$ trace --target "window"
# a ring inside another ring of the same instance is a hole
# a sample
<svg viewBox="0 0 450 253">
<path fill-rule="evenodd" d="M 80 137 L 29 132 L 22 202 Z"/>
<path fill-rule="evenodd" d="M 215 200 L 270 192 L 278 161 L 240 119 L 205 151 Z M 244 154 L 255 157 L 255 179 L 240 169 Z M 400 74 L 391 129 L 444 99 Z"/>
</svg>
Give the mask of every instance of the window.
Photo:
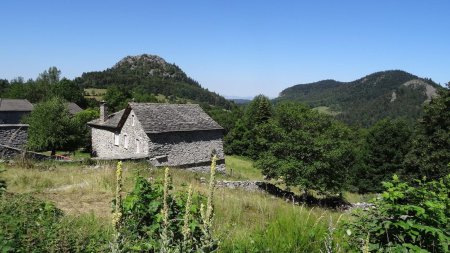
<svg viewBox="0 0 450 253">
<path fill-rule="evenodd" d="M 129 142 L 128 135 L 126 134 L 124 134 L 124 148 L 127 149 L 129 144 Z"/>
<path fill-rule="evenodd" d="M 135 126 L 135 115 L 133 114 L 131 115 L 132 121 L 132 126 Z"/>
<path fill-rule="evenodd" d="M 119 146 L 119 134 L 118 133 L 114 133 L 114 145 Z"/>
<path fill-rule="evenodd" d="M 136 153 L 140 153 L 140 143 L 139 139 L 136 139 Z"/>
</svg>

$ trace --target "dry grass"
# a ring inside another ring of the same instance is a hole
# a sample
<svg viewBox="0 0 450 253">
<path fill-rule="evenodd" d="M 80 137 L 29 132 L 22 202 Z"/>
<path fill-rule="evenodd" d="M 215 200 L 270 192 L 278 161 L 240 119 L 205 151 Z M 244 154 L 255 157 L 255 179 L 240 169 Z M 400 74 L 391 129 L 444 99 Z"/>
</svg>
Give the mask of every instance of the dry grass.
<svg viewBox="0 0 450 253">
<path fill-rule="evenodd" d="M 216 192 L 214 202 L 215 207 L 214 232 L 222 241 L 222 252 L 256 252 L 267 249 L 273 252 L 310 251 L 318 251 L 323 243 L 327 229 L 330 215 L 335 221 L 340 214 L 320 209 L 312 209 L 295 205 L 263 193 L 259 193 L 219 188 Z M 72 216 L 82 216 L 86 214 L 92 214 L 104 223 L 111 220 L 111 202 L 114 197 L 115 183 L 115 163 L 105 163 L 92 166 L 77 164 L 41 163 L 34 165 L 33 169 L 26 169 L 16 165 L 6 166 L 6 171 L 3 175 L 7 182 L 9 192 L 30 193 L 40 198 L 52 201 L 66 213 Z M 160 169 L 150 169 L 147 163 L 125 162 L 123 166 L 124 192 L 128 192 L 132 189 L 135 177 L 140 175 L 153 180 L 163 179 L 164 170 Z M 188 185 L 192 185 L 194 192 L 199 192 L 206 195 L 208 186 L 199 182 L 201 177 L 209 178 L 207 174 L 189 172 L 184 170 L 171 169 L 170 173 L 173 181 L 174 189 L 187 191 Z M 259 179 L 261 175 L 258 170 L 251 167 L 251 161 L 233 157 L 227 157 L 227 165 L 234 168 L 233 176 L 221 175 L 221 179 Z"/>
</svg>

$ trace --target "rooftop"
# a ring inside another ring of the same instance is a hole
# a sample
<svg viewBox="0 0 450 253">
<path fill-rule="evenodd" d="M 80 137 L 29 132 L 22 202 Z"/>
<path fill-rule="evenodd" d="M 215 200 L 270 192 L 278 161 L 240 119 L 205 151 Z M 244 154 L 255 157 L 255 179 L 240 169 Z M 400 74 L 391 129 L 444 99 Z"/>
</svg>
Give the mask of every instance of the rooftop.
<svg viewBox="0 0 450 253">
<path fill-rule="evenodd" d="M 0 111 L 6 112 L 7 111 L 16 111 L 29 112 L 33 110 L 33 106 L 28 100 L 24 99 L 10 99 L 0 98 Z"/>
</svg>

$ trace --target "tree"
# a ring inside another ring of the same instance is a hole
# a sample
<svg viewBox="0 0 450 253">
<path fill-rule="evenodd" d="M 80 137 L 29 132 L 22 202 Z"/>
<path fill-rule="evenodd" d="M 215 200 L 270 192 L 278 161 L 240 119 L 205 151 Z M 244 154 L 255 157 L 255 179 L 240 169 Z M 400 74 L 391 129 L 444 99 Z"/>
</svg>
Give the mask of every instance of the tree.
<svg viewBox="0 0 450 253">
<path fill-rule="evenodd" d="M 257 125 L 262 124 L 266 122 L 271 118 L 273 114 L 273 110 L 272 105 L 268 97 L 267 97 L 263 95 L 258 95 L 251 101 L 246 109 L 245 113 L 245 117 L 247 125 L 248 128 L 251 129 Z"/>
<path fill-rule="evenodd" d="M 401 170 L 403 161 L 410 147 L 410 140 L 412 132 L 407 122 L 401 119 L 393 120 L 387 118 L 379 121 L 369 129 L 367 134 L 364 139 L 361 161 L 359 164 L 355 183 L 359 192 L 378 192 L 382 190 L 381 182 L 389 180 L 393 174 L 397 173 Z"/>
<path fill-rule="evenodd" d="M 321 114 L 308 108 L 304 105 L 292 103 L 282 103 L 277 105 L 275 112 L 275 117 L 270 120 L 265 127 L 261 128 L 261 138 L 267 143 L 265 152 L 260 155 L 256 163 L 257 167 L 262 169 L 264 175 L 270 178 L 283 178 L 287 186 L 300 186 L 304 191 L 315 190 L 322 194 L 339 193 L 345 188 L 349 178 L 349 170 L 353 165 L 355 158 L 352 143 L 352 135 L 350 129 L 326 115 Z"/>
<path fill-rule="evenodd" d="M 440 178 L 450 173 L 450 168 L 448 165 L 450 161 L 450 82 L 445 89 L 438 91 L 438 96 L 432 99 L 430 103 L 424 107 L 424 114 L 418 125 L 416 137 L 413 139 L 411 151 L 407 155 L 404 164 L 405 167 L 403 173 L 407 178 L 418 178 L 425 177 L 429 180 Z"/>
<path fill-rule="evenodd" d="M 130 99 L 130 95 L 126 92 L 120 89 L 116 86 L 112 86 L 107 89 L 107 90 L 105 94 L 104 99 L 107 103 L 109 107 L 112 111 L 117 111 L 125 108 L 127 104 Z"/>
<path fill-rule="evenodd" d="M 64 149 L 73 150 L 77 148 L 79 143 L 79 126 L 75 120 L 70 115 L 64 100 L 56 97 L 36 105 L 34 109 L 26 120 L 29 125 L 28 142 L 28 148 L 39 151 L 51 150 L 51 155 L 55 155 L 56 149 Z"/>
<path fill-rule="evenodd" d="M 57 67 L 53 66 L 41 73 L 36 80 L 36 82 L 42 82 L 50 84 L 55 84 L 59 82 L 60 80 L 60 76 L 61 72 Z"/>
<path fill-rule="evenodd" d="M 91 151 L 92 146 L 91 137 L 91 132 L 87 124 L 90 121 L 99 117 L 99 110 L 97 109 L 87 109 L 77 113 L 74 117 L 75 125 L 77 125 L 78 133 L 79 138 L 78 138 L 80 146 L 86 151 Z"/>
</svg>

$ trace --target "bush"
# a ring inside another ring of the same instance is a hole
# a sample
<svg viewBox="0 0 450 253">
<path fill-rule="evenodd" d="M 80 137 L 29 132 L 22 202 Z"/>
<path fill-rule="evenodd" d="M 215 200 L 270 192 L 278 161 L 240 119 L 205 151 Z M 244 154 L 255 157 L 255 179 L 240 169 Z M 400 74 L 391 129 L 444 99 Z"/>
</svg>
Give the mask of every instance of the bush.
<svg viewBox="0 0 450 253">
<path fill-rule="evenodd" d="M 212 201 L 215 181 L 214 177 L 216 156 L 214 156 L 211 167 L 211 175 L 206 208 L 202 203 L 205 198 L 198 194 L 193 195 L 191 185 L 187 194 L 183 192 L 169 194 L 172 187 L 168 168 L 166 168 L 164 180 L 151 183 L 143 177 L 138 177 L 133 190 L 122 200 L 121 194 L 122 184 L 122 165 L 119 161 L 117 168 L 117 180 L 116 197 L 113 203 L 114 207 L 113 222 L 116 232 L 114 236 L 114 241 L 111 245 L 112 252 L 190 252 L 213 252 L 218 248 L 218 242 L 211 235 L 211 229 L 213 213 Z"/>
<path fill-rule="evenodd" d="M 109 232 L 101 226 L 93 225 L 96 221 L 93 217 L 87 218 L 74 218 L 64 217 L 62 211 L 49 202 L 44 202 L 26 194 L 19 194 L 15 195 L 7 193 L 0 197 L 0 252 L 106 252 L 109 239 Z"/>
<path fill-rule="evenodd" d="M 424 180 L 416 180 L 414 185 L 401 182 L 395 174 L 392 181 L 383 183 L 385 190 L 379 199 L 374 200 L 375 207 L 365 211 L 360 210 L 353 214 L 355 221 L 351 223 L 347 224 L 346 228 L 352 245 L 357 248 L 363 245 L 371 251 L 384 251 L 400 252 L 411 251 L 448 252 L 450 241 L 450 175 L 443 178 L 438 181 L 425 182 Z"/>
</svg>

